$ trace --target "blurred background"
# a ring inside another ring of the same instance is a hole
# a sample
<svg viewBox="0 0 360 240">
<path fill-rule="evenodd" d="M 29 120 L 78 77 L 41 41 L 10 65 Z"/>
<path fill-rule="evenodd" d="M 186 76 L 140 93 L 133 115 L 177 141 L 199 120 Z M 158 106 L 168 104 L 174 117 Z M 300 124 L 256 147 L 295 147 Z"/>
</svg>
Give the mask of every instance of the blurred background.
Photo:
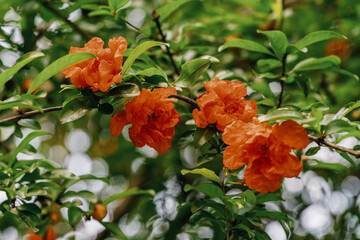
<svg viewBox="0 0 360 240">
<path fill-rule="evenodd" d="M 187 132 L 195 128 L 189 116 L 184 115 L 173 139 L 174 144 L 164 156 L 149 147 L 136 148 L 129 139 L 126 128 L 118 138 L 112 137 L 109 130 L 110 115 L 101 114 L 94 110 L 82 118 L 70 123 L 60 124 L 57 112 L 35 117 L 40 121 L 41 129 L 53 132 L 53 137 L 43 137 L 35 139 L 30 143 L 41 152 L 34 154 L 19 154 L 18 159 L 50 159 L 77 175 L 92 174 L 99 177 L 110 176 L 111 185 L 95 180 L 83 180 L 72 186 L 70 190 L 90 190 L 103 200 L 109 196 L 132 187 L 156 190 L 156 196 L 135 196 L 111 203 L 105 220 L 114 221 L 130 239 L 214 239 L 216 234 L 213 228 L 205 224 L 188 224 L 187 213 L 177 212 L 176 208 L 184 202 L 200 197 L 193 193 L 183 193 L 183 186 L 194 181 L 194 176 L 181 176 L 180 171 L 185 168 L 194 168 L 202 150 L 186 144 L 193 139 Z M 27 52 L 36 50 L 44 52 L 46 57 L 35 61 L 17 74 L 0 93 L 1 101 L 19 92 L 25 93 L 35 77 L 44 67 L 58 58 L 67 54 L 71 46 L 81 47 L 92 37 L 101 37 L 106 44 L 110 38 L 120 36 L 127 38 L 130 49 L 143 39 L 159 39 L 152 15 L 153 10 L 161 11 L 161 6 L 172 1 L 158 0 L 133 0 L 124 6 L 114 16 L 107 7 L 109 2 L 105 0 L 48 0 L 0 0 L 0 72 L 12 66 L 20 56 Z M 221 62 L 212 65 L 207 72 L 208 78 L 237 79 L 247 84 L 249 97 L 258 101 L 269 91 L 276 97 L 280 92 L 280 83 L 257 78 L 252 71 L 262 69 L 257 64 L 258 54 L 236 49 L 218 52 L 218 47 L 231 39 L 242 38 L 265 43 L 265 38 L 256 33 L 256 29 L 271 30 L 278 28 L 272 0 L 190 0 L 183 2 L 179 8 L 161 21 L 162 27 L 178 65 L 200 56 L 209 55 L 217 57 Z M 314 155 L 304 160 L 304 170 L 299 177 L 285 180 L 280 192 L 285 201 L 265 203 L 267 209 L 286 212 L 294 219 L 295 229 L 289 239 L 360 239 L 360 170 L 354 168 L 337 153 L 323 147 Z M 341 67 L 360 76 L 360 1 L 354 0 L 286 0 L 282 28 L 292 44 L 314 30 L 332 30 L 345 35 L 348 39 L 325 41 L 309 47 L 308 52 L 314 57 L 336 55 L 342 59 Z M 307 97 L 295 82 L 286 89 L 289 96 L 287 102 L 304 103 L 319 99 L 326 104 L 324 112 L 333 113 L 349 102 L 358 100 L 360 95 L 359 82 L 350 77 L 330 71 L 311 73 Z M 74 231 L 60 221 L 55 228 L 63 240 L 74 236 L 78 239 L 113 239 L 96 220 L 82 221 Z M 61 84 L 70 84 L 60 72 L 40 87 L 49 93 L 39 104 L 45 107 L 61 105 L 70 95 L 66 92 L 59 94 Z M 0 239 L 21 239 L 27 228 L 0 216 Z M 288 239 L 284 226 L 276 221 L 264 221 L 265 231 L 275 240 Z M 159 55 L 159 50 L 153 50 L 149 54 L 153 60 L 164 69 L 169 76 L 176 76 L 165 53 Z M 340 163 L 347 167 L 344 171 L 312 168 L 311 158 L 321 162 Z M 20 139 L 15 138 L 9 143 L 6 131 L 2 131 L 0 138 L 2 152 L 6 144 L 19 144 Z M 352 148 L 360 142 L 354 137 L 343 140 L 339 145 Z M 222 167 L 220 158 L 205 165 L 220 172 Z M 360 121 L 360 109 L 351 112 L 350 120 Z M 84 199 L 76 198 L 84 204 L 80 207 L 88 211 L 89 205 Z M 265 105 L 259 105 L 259 113 L 265 113 L 269 107 Z M 6 199 L 5 192 L 0 190 L 0 202 Z M 62 218 L 67 219 L 67 212 L 65 208 L 61 210 Z M 197 97 L 199 88 L 189 96 Z M 32 130 L 24 129 L 24 136 Z M 352 158 L 358 166 L 359 159 Z M 308 148 L 317 145 L 313 142 Z"/>
</svg>

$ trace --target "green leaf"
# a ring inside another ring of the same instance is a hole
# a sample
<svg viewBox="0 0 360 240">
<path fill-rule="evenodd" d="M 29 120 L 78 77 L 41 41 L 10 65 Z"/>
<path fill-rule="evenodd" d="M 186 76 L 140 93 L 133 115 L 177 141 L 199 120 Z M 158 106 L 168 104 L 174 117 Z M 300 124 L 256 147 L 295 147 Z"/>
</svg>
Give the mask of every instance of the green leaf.
<svg viewBox="0 0 360 240">
<path fill-rule="evenodd" d="M 186 169 L 181 170 L 181 174 L 184 175 L 188 174 L 189 173 L 194 174 L 198 174 L 203 176 L 207 178 L 220 184 L 221 182 L 220 177 L 216 175 L 214 171 L 204 168 L 197 168 L 199 169 L 188 170 L 184 170 Z"/>
<path fill-rule="evenodd" d="M 32 52 L 28 52 L 18 59 L 16 64 L 0 74 L 0 88 L 2 88 L 11 77 L 13 77 L 19 70 L 32 61 L 40 57 L 46 56 L 41 52 L 34 51 Z"/>
<path fill-rule="evenodd" d="M 103 103 L 98 106 L 98 110 L 100 113 L 107 114 L 112 114 L 114 110 L 114 107 L 109 103 Z"/>
<path fill-rule="evenodd" d="M 219 153 L 206 153 L 208 154 L 203 154 L 198 158 L 196 163 L 196 167 L 198 167 L 203 164 L 210 161 L 214 160 L 218 154 Z"/>
<path fill-rule="evenodd" d="M 320 149 L 320 146 L 315 146 L 317 147 L 312 147 L 308 149 L 305 153 L 306 156 L 312 156 L 316 154 Z"/>
<path fill-rule="evenodd" d="M 108 0 L 108 3 L 111 10 L 115 12 L 127 4 L 130 0 Z"/>
<path fill-rule="evenodd" d="M 63 69 L 69 66 L 85 60 L 91 58 L 97 58 L 92 53 L 86 52 L 77 52 L 79 53 L 75 53 L 64 56 L 58 59 L 52 63 L 40 72 L 34 80 L 27 92 L 27 94 L 31 94 L 33 91 L 47 80 Z"/>
<path fill-rule="evenodd" d="M 81 219 L 84 215 L 84 213 L 81 209 L 77 207 L 71 206 L 68 210 L 68 215 L 69 223 L 73 228 L 79 223 Z"/>
<path fill-rule="evenodd" d="M 257 196 L 256 199 L 256 204 L 259 204 L 272 201 L 284 201 L 284 200 L 279 193 L 265 193 L 267 194 L 262 194 Z"/>
<path fill-rule="evenodd" d="M 250 51 L 262 53 L 267 54 L 274 57 L 275 55 L 268 49 L 262 45 L 256 42 L 248 40 L 242 39 L 233 39 L 223 44 L 225 45 L 220 46 L 218 50 L 220 52 L 227 48 L 234 47 L 244 49 Z"/>
<path fill-rule="evenodd" d="M 22 119 L 18 121 L 18 124 L 23 127 L 29 128 L 37 130 L 40 130 L 41 128 L 40 123 L 38 121 L 31 119 Z"/>
<path fill-rule="evenodd" d="M 271 47 L 274 51 L 275 55 L 280 59 L 283 57 L 286 52 L 288 45 L 288 41 L 286 35 L 282 32 L 277 30 L 273 31 L 262 31 L 258 30 L 257 32 L 266 35 L 270 42 L 271 46 Z"/>
<path fill-rule="evenodd" d="M 180 7 L 184 4 L 188 2 L 192 1 L 194 0 L 175 0 L 177 1 L 172 1 L 166 4 L 161 7 L 156 11 L 157 15 L 159 15 L 160 18 L 159 19 L 160 22 L 164 22 L 168 17 Z"/>
<path fill-rule="evenodd" d="M 339 173 L 343 175 L 343 176 L 347 176 L 348 174 L 348 168 L 342 164 L 338 163 L 330 163 L 322 162 L 315 160 L 311 160 L 315 162 L 315 164 L 313 164 L 309 163 L 309 169 L 314 170 L 320 169 L 324 169 L 334 171 Z"/>
<path fill-rule="evenodd" d="M 128 196 L 143 194 L 147 194 L 153 196 L 155 195 L 155 191 L 151 189 L 149 190 L 144 190 L 136 188 L 132 188 L 124 192 L 115 194 L 106 199 L 103 203 L 106 205 L 116 200 L 118 200 Z"/>
<path fill-rule="evenodd" d="M 349 137 L 354 137 L 358 139 L 359 141 L 360 139 L 360 131 L 356 130 L 354 130 L 352 131 L 347 134 L 342 135 L 338 137 L 334 143 L 336 144 L 345 139 Z"/>
<path fill-rule="evenodd" d="M 358 169 L 358 167 L 354 160 L 350 157 L 347 153 L 340 150 L 335 149 L 336 152 L 340 155 L 346 160 L 356 169 Z"/>
<path fill-rule="evenodd" d="M 333 133 L 349 132 L 354 130 L 358 130 L 359 129 L 355 126 L 352 126 L 351 124 L 344 120 L 340 119 L 335 119 L 327 124 L 325 127 L 325 133 L 328 135 L 335 134 Z"/>
<path fill-rule="evenodd" d="M 68 191 L 61 196 L 62 198 L 73 197 L 80 197 L 84 198 L 93 203 L 96 203 L 97 201 L 97 195 L 92 192 L 84 190 L 78 192 L 72 191 Z"/>
<path fill-rule="evenodd" d="M 134 97 L 140 94 L 140 91 L 139 86 L 133 83 L 126 83 L 126 84 L 118 86 L 113 88 L 108 92 L 107 91 L 106 96 L 111 96 L 128 97 Z"/>
<path fill-rule="evenodd" d="M 255 234 L 250 228 L 243 224 L 238 224 L 230 228 L 232 230 L 242 230 L 246 232 L 247 232 L 248 236 L 250 239 L 254 239 L 255 238 Z"/>
<path fill-rule="evenodd" d="M 338 111 L 333 118 L 336 119 L 340 119 L 344 117 L 349 113 L 355 109 L 360 107 L 360 100 L 357 100 L 359 101 L 349 103 L 347 104 Z"/>
<path fill-rule="evenodd" d="M 134 49 L 126 60 L 123 65 L 122 75 L 125 75 L 128 70 L 129 70 L 131 66 L 138 57 L 142 54 L 149 49 L 153 47 L 160 46 L 168 46 L 168 44 L 166 43 L 154 41 L 146 41 L 138 46 Z"/>
<path fill-rule="evenodd" d="M 186 85 L 188 85 L 194 83 L 197 79 L 201 77 L 201 76 L 208 68 L 213 62 L 218 62 L 218 60 L 216 59 L 207 59 L 197 58 L 199 59 L 194 59 L 188 62 L 187 62 L 181 66 L 181 73 L 177 80 L 175 81 L 177 84 L 181 82 Z"/>
<path fill-rule="evenodd" d="M 210 213 L 206 211 L 202 210 L 199 210 L 189 218 L 189 223 L 194 225 L 204 221 L 216 222 L 216 218 Z"/>
<path fill-rule="evenodd" d="M 211 139 L 217 131 L 217 129 L 213 127 L 199 128 L 199 127 L 195 129 L 194 136 L 194 144 L 195 148 L 197 148 L 203 145 Z"/>
<path fill-rule="evenodd" d="M 276 220 L 280 220 L 289 221 L 290 219 L 286 213 L 280 212 L 271 211 L 263 210 L 259 210 L 255 212 L 254 211 L 254 215 L 260 217 L 265 217 L 272 218 Z"/>
<path fill-rule="evenodd" d="M 209 183 L 204 183 L 196 186 L 194 186 L 187 184 L 185 185 L 184 190 L 186 192 L 193 190 L 198 191 L 212 198 L 219 198 L 223 196 L 225 196 L 224 195 L 221 188 L 217 185 L 216 185 Z"/>
<path fill-rule="evenodd" d="M 113 234 L 114 234 L 114 235 L 117 239 L 126 240 L 128 239 L 117 224 L 110 222 L 100 222 L 103 226 Z"/>
<path fill-rule="evenodd" d="M 110 184 L 110 181 L 108 177 L 99 177 L 92 175 L 83 175 L 79 176 L 80 178 L 80 180 L 97 180 L 102 181 L 108 184 Z"/>
<path fill-rule="evenodd" d="M 345 36 L 335 32 L 331 31 L 316 31 L 318 32 L 313 32 L 307 35 L 303 38 L 298 41 L 295 45 L 297 48 L 302 49 L 314 43 L 330 39 L 335 38 L 346 38 Z"/>
<path fill-rule="evenodd" d="M 42 109 L 40 107 L 29 104 L 28 101 L 21 101 L 5 102 L 1 102 L 0 100 L 0 110 L 11 109 L 9 108 L 20 107 L 24 107 L 42 112 Z"/>
<path fill-rule="evenodd" d="M 302 61 L 297 64 L 293 69 L 294 72 L 311 71 L 315 70 L 319 70 L 333 68 L 338 68 L 339 65 L 341 61 L 339 57 L 333 56 L 326 56 L 328 57 L 318 58 L 309 58 Z"/>
<path fill-rule="evenodd" d="M 259 116 L 259 120 L 260 122 L 276 120 L 287 120 L 291 119 L 296 120 L 301 119 L 305 119 L 305 117 L 300 113 L 295 111 L 284 109 L 277 109 L 272 112 L 265 115 Z"/>
<path fill-rule="evenodd" d="M 9 166 L 11 166 L 15 160 L 17 155 L 25 149 L 27 149 L 26 148 L 30 142 L 32 140 L 37 137 L 47 135 L 51 135 L 51 133 L 46 131 L 35 131 L 30 133 L 21 141 L 21 142 L 17 147 L 15 150 L 13 150 L 9 156 Z"/>
<path fill-rule="evenodd" d="M 60 120 L 62 124 L 76 120 L 86 115 L 92 108 L 92 104 L 87 98 L 83 97 L 79 97 L 79 98 L 74 99 L 67 103 L 61 111 L 60 114 Z"/>
</svg>

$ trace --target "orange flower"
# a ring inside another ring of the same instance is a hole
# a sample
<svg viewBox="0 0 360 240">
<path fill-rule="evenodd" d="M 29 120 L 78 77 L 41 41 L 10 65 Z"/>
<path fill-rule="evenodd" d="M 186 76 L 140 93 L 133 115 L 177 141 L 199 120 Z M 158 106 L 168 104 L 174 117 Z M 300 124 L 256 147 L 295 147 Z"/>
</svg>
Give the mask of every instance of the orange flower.
<svg viewBox="0 0 360 240">
<path fill-rule="evenodd" d="M 232 81 L 215 79 L 203 84 L 207 91 L 208 92 L 203 94 L 196 100 L 201 110 L 195 109 L 193 112 L 193 116 L 197 127 L 204 128 L 210 124 L 216 124 L 217 129 L 224 131 L 225 127 L 234 121 L 239 120 L 246 122 L 251 122 L 253 118 L 257 116 L 257 107 L 254 100 L 247 100 L 243 98 L 247 93 L 246 89 L 243 83 L 239 81 Z"/>
<path fill-rule="evenodd" d="M 46 238 L 44 239 L 49 240 L 55 240 L 56 238 L 55 232 L 53 226 L 51 225 L 49 225 L 46 233 Z M 32 231 L 30 231 L 30 233 L 27 238 L 29 240 L 43 240 L 44 238 L 38 235 Z"/>
<path fill-rule="evenodd" d="M 119 74 L 122 70 L 123 55 L 127 47 L 127 42 L 123 37 L 113 38 L 109 40 L 109 48 L 103 48 L 104 43 L 102 39 L 94 37 L 82 48 L 75 47 L 71 47 L 69 54 L 80 52 L 89 52 L 94 54 L 98 59 L 88 59 L 79 63 L 69 66 L 62 71 L 66 78 L 71 78 L 71 82 L 78 88 L 85 87 L 92 87 L 93 92 L 101 91 L 106 92 L 113 83 L 120 83 L 123 76 Z"/>
<path fill-rule="evenodd" d="M 122 132 L 124 126 L 130 123 L 133 125 L 129 130 L 129 136 L 133 143 L 138 147 L 142 147 L 146 144 L 156 150 L 160 153 L 164 154 L 171 145 L 171 140 L 175 133 L 175 129 L 174 126 L 180 121 L 180 114 L 174 109 L 173 99 L 168 99 L 169 96 L 177 93 L 175 88 L 171 87 L 167 88 L 158 88 L 153 90 L 152 92 L 143 88 L 141 94 L 126 104 L 126 110 L 120 111 L 113 116 L 110 123 L 110 130 L 112 135 L 116 137 Z"/>
<path fill-rule="evenodd" d="M 237 169 L 247 164 L 244 176 L 245 182 L 250 189 L 255 189 L 260 192 L 266 193 L 276 191 L 280 186 L 282 177 L 293 177 L 298 175 L 302 169 L 302 165 L 298 158 L 289 153 L 291 149 L 304 149 L 309 143 L 307 132 L 304 128 L 293 121 L 289 120 L 280 125 L 277 123 L 273 126 L 265 126 L 265 123 L 260 123 L 255 117 L 253 123 L 246 123 L 239 121 L 234 122 L 225 128 L 223 135 L 224 142 L 229 145 L 225 150 L 223 156 L 223 162 L 224 166 L 230 169 Z"/>
</svg>

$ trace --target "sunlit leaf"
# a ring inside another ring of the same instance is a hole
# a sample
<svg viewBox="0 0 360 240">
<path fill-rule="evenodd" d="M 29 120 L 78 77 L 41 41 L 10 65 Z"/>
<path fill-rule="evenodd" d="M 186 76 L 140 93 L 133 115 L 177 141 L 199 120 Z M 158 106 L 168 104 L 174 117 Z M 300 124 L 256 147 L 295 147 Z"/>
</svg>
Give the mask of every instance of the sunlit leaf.
<svg viewBox="0 0 360 240">
<path fill-rule="evenodd" d="M 315 160 L 311 160 L 315 163 L 309 163 L 308 167 L 312 170 L 324 169 L 334 171 L 339 173 L 343 175 L 343 176 L 347 176 L 348 174 L 348 168 L 342 164 L 338 163 L 330 163 L 322 162 Z"/>
<path fill-rule="evenodd" d="M 298 41 L 295 45 L 297 48 L 302 49 L 314 43 L 322 41 L 327 40 L 334 38 L 346 38 L 345 36 L 335 32 L 331 31 L 316 31 L 318 32 L 313 32 L 307 35 L 303 38 Z"/>
<path fill-rule="evenodd" d="M 163 46 L 167 45 L 166 43 L 154 41 L 146 41 L 141 44 L 134 49 L 124 63 L 123 66 L 122 74 L 125 75 L 128 70 L 129 70 L 131 66 L 138 57 L 142 54 L 149 49 L 153 47 L 159 46 Z"/>
<path fill-rule="evenodd" d="M 224 195 L 221 189 L 218 185 L 216 185 L 209 183 L 204 183 L 196 186 L 194 186 L 187 184 L 185 185 L 184 190 L 186 192 L 193 190 L 198 191 L 212 198 L 219 198 L 223 196 L 225 196 Z"/>
<path fill-rule="evenodd" d="M 164 22 L 168 17 L 180 7 L 184 4 L 188 2 L 192 1 L 194 0 L 175 0 L 177 1 L 172 1 L 166 4 L 159 8 L 156 12 L 159 16 L 160 17 L 159 20 L 160 22 Z"/>
<path fill-rule="evenodd" d="M 58 59 L 52 63 L 44 69 L 37 75 L 32 84 L 26 93 L 30 94 L 38 87 L 42 84 L 47 80 L 63 69 L 69 66 L 88 59 L 91 58 L 97 58 L 92 53 L 86 52 L 76 52 L 78 53 L 73 53 L 62 57 Z"/>
<path fill-rule="evenodd" d="M 328 57 L 318 58 L 309 58 L 302 61 L 297 64 L 293 69 L 294 72 L 310 71 L 317 70 L 333 68 L 337 68 L 341 61 L 339 57 L 333 56 L 326 56 Z"/>
<path fill-rule="evenodd" d="M 40 57 L 46 56 L 41 52 L 34 51 L 25 54 L 21 57 L 18 59 L 16 64 L 0 74 L 0 87 L 1 89 L 12 76 L 13 76 L 22 68 L 27 64 L 36 59 Z"/>
<path fill-rule="evenodd" d="M 69 224 L 73 227 L 74 227 L 79 223 L 81 219 L 84 215 L 84 212 L 79 208 L 73 206 L 68 209 L 68 214 Z"/>
<path fill-rule="evenodd" d="M 288 46 L 288 41 L 286 35 L 282 32 L 277 30 L 271 31 L 262 31 L 258 30 L 258 33 L 262 33 L 262 34 L 266 35 L 270 42 L 271 46 L 272 50 L 273 49 L 276 56 L 277 57 L 281 59 L 284 55 Z"/>
<path fill-rule="evenodd" d="M 207 178 L 220 184 L 221 182 L 220 177 L 216 175 L 214 171 L 204 168 L 197 168 L 199 169 L 188 170 L 184 170 L 186 169 L 181 170 L 182 175 L 185 175 L 190 173 L 192 174 L 196 174 L 201 175 Z"/>
<path fill-rule="evenodd" d="M 124 233 L 123 233 L 118 224 L 117 224 L 110 222 L 100 222 L 103 226 L 113 234 L 114 234 L 114 235 L 117 239 L 126 240 L 128 239 Z"/>
<path fill-rule="evenodd" d="M 201 146 L 203 145 L 211 139 L 217 131 L 217 129 L 213 127 L 208 127 L 204 128 L 196 128 L 195 132 L 194 133 L 194 145 L 196 148 Z"/>
<path fill-rule="evenodd" d="M 22 119 L 17 122 L 20 126 L 33 129 L 38 130 L 42 129 L 41 128 L 40 123 L 38 121 L 31 119 Z"/>
<path fill-rule="evenodd" d="M 133 188 L 126 191 L 112 195 L 103 202 L 105 206 L 106 205 L 116 200 L 118 200 L 128 196 L 143 194 L 145 194 L 149 195 L 154 196 L 155 194 L 154 190 L 150 189 L 151 190 L 144 190 L 136 188 Z"/>
<path fill-rule="evenodd" d="M 300 113 L 299 112 L 285 109 L 277 109 L 272 112 L 265 115 L 259 116 L 259 120 L 260 122 L 276 120 L 285 120 L 294 119 L 292 120 L 304 119 L 305 117 Z"/>
<path fill-rule="evenodd" d="M 242 39 L 233 39 L 229 41 L 228 41 L 223 45 L 219 47 L 219 51 L 223 51 L 223 50 L 231 47 L 232 48 L 239 48 L 244 49 L 250 51 L 262 53 L 272 56 L 275 56 L 271 51 L 262 45 L 256 42 L 248 40 Z"/>
</svg>

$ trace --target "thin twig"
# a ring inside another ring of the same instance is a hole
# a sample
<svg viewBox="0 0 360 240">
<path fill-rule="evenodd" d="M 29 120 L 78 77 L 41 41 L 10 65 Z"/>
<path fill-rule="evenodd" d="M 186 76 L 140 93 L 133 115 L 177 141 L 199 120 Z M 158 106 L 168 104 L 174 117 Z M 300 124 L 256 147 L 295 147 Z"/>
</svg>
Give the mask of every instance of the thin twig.
<svg viewBox="0 0 360 240">
<path fill-rule="evenodd" d="M 157 14 L 155 10 L 154 10 L 152 14 L 153 18 L 153 22 L 154 20 L 156 24 L 160 35 L 161 35 L 161 40 L 165 43 L 167 43 L 166 39 L 166 35 L 163 33 L 159 19 L 160 16 L 158 15 Z M 180 75 L 180 72 L 174 60 L 173 55 L 171 52 L 169 47 L 167 46 L 166 45 L 166 50 L 167 54 L 169 57 L 172 64 L 177 75 Z"/>
<path fill-rule="evenodd" d="M 120 17 L 124 22 L 133 28 L 137 31 L 139 32 L 141 29 L 137 27 L 124 18 L 122 17 Z"/>
<path fill-rule="evenodd" d="M 22 114 L 21 114 L 6 118 L 0 120 L 0 123 L 9 122 L 15 122 L 19 120 L 24 118 L 28 118 L 35 115 L 42 113 L 50 112 L 54 111 L 58 111 L 64 108 L 62 107 L 64 106 L 57 106 L 55 107 L 51 107 L 43 109 L 42 110 L 42 111 L 37 110 L 33 111 L 26 112 Z"/>
<path fill-rule="evenodd" d="M 319 145 L 323 145 L 348 153 L 356 157 L 356 158 L 360 158 L 360 152 L 355 151 L 351 149 L 346 148 L 335 144 L 324 140 L 323 138 L 311 136 L 312 135 L 308 135 L 309 139 L 319 144 Z"/>
<path fill-rule="evenodd" d="M 192 99 L 181 95 L 172 95 L 168 96 L 171 98 L 175 98 L 183 101 L 188 103 L 192 105 L 198 109 L 200 109 L 198 105 L 195 100 Z"/>
<path fill-rule="evenodd" d="M 230 238 L 230 224 L 228 212 L 228 206 L 225 206 L 226 214 L 226 240 L 229 240 Z M 227 173 L 226 175 L 224 170 L 223 172 L 223 175 L 221 183 L 221 187 L 224 195 L 225 197 L 225 180 Z"/>
<path fill-rule="evenodd" d="M 282 72 L 280 82 L 281 80 L 281 91 L 279 97 L 279 101 L 277 105 L 277 108 L 280 108 L 282 103 L 284 90 L 285 85 L 286 69 L 286 62 L 287 54 L 285 53 L 283 57 L 281 63 L 282 61 Z"/>
<path fill-rule="evenodd" d="M 79 33 L 82 37 L 88 41 L 91 39 L 91 38 L 87 32 L 85 32 L 81 29 L 76 24 L 72 22 L 65 16 L 62 13 L 52 6 L 51 5 L 49 1 L 40 1 L 40 2 L 42 5 L 43 6 L 55 15 L 62 20 L 74 30 Z"/>
</svg>

